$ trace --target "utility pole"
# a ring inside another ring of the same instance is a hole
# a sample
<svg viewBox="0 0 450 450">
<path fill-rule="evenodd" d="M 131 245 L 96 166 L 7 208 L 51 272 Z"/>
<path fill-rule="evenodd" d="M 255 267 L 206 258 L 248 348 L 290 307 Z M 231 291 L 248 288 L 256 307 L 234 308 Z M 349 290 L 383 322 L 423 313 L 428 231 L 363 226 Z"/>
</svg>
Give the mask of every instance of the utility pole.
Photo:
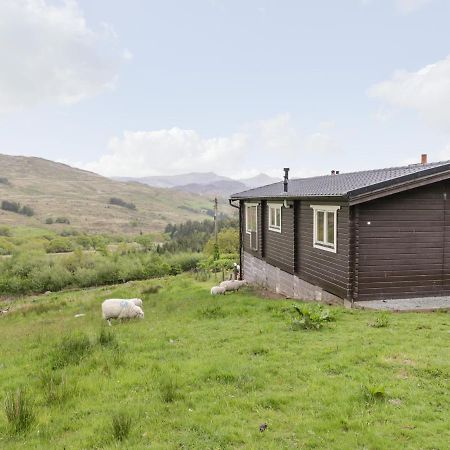
<svg viewBox="0 0 450 450">
<path fill-rule="evenodd" d="M 215 236 L 214 253 L 214 260 L 218 260 L 220 258 L 218 242 L 218 205 L 217 196 L 214 200 L 214 232 Z"/>
</svg>

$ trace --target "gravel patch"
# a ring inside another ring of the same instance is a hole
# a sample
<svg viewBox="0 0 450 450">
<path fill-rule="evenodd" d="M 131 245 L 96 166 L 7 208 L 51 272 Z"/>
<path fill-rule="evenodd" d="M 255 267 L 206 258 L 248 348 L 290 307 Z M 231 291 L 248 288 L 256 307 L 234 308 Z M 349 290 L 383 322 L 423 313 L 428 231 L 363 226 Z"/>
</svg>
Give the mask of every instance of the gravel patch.
<svg viewBox="0 0 450 450">
<path fill-rule="evenodd" d="M 421 298 L 401 299 L 396 299 L 376 300 L 355 302 L 354 304 L 357 308 L 396 311 L 427 311 L 446 310 L 450 310 L 450 297 L 419 297 Z"/>
</svg>

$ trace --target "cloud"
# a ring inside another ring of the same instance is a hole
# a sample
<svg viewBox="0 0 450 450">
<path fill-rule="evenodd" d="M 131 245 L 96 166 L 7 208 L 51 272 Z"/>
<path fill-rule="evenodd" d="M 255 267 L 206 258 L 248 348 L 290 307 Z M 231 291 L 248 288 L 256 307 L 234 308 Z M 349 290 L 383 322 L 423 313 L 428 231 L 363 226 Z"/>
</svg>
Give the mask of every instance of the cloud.
<svg viewBox="0 0 450 450">
<path fill-rule="evenodd" d="M 251 176 L 261 172 L 277 175 L 287 163 L 293 168 L 298 165 L 301 173 L 307 173 L 309 163 L 316 159 L 321 159 L 328 152 L 334 152 L 338 147 L 332 133 L 335 125 L 331 122 L 319 124 L 313 133 L 301 133 L 289 114 L 281 114 L 272 118 L 244 125 L 239 131 L 228 136 L 216 137 L 204 137 L 198 131 L 178 128 L 144 131 L 127 131 L 120 137 L 113 137 L 108 144 L 108 152 L 96 160 L 88 163 L 71 163 L 73 165 L 108 176 L 131 176 L 138 177 L 154 175 L 212 171 L 235 178 Z"/>
<path fill-rule="evenodd" d="M 175 128 L 152 131 L 126 131 L 121 138 L 112 138 L 108 146 L 110 152 L 102 156 L 96 161 L 83 165 L 82 168 L 109 176 L 115 176 L 124 175 L 137 177 L 141 176 L 167 174 L 178 174 L 192 171 L 201 172 L 213 170 L 222 173 L 231 173 L 236 170 L 236 164 L 245 148 L 246 140 L 245 135 L 237 133 L 229 137 L 204 138 L 193 130 L 180 129 Z"/>
<path fill-rule="evenodd" d="M 450 55 L 444 59 L 424 67 L 415 72 L 409 72 L 402 70 L 396 71 L 393 75 L 391 79 L 376 84 L 369 89 L 369 96 L 380 99 L 392 107 L 410 109 L 419 113 L 421 117 L 429 123 L 450 133 Z"/>
<path fill-rule="evenodd" d="M 404 14 L 408 14 L 417 11 L 428 4 L 433 0 L 396 0 L 395 3 L 397 8 L 400 12 Z"/>
<path fill-rule="evenodd" d="M 63 3 L 51 4 L 46 0 L 1 0 L 0 5 L 0 112 L 8 112 L 31 107 L 43 103 L 52 102 L 60 104 L 71 104 L 115 86 L 118 70 L 123 61 L 131 59 L 131 53 L 118 47 L 117 38 L 112 28 L 104 23 L 98 32 L 90 29 L 76 0 L 67 0 Z"/>
</svg>

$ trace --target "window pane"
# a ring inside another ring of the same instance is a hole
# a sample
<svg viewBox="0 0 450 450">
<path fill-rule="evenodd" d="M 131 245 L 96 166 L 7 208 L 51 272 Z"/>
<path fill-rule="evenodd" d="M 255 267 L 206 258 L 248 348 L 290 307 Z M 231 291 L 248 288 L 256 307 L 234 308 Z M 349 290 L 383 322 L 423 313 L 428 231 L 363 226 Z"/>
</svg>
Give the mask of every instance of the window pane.
<svg viewBox="0 0 450 450">
<path fill-rule="evenodd" d="M 270 207 L 269 209 L 270 213 L 270 226 L 273 226 L 275 223 L 275 212 L 274 208 Z"/>
<path fill-rule="evenodd" d="M 316 233 L 317 237 L 317 241 L 324 242 L 324 212 L 322 211 L 318 211 L 317 214 L 317 228 Z"/>
<path fill-rule="evenodd" d="M 257 222 L 256 216 L 257 208 L 254 206 L 250 207 L 248 207 L 247 212 L 247 230 L 250 231 L 256 231 L 256 220 Z"/>
<path fill-rule="evenodd" d="M 276 211 L 276 225 L 277 227 L 281 227 L 281 208 L 277 208 Z"/>
<path fill-rule="evenodd" d="M 332 245 L 334 245 L 334 212 L 327 212 L 327 242 Z"/>
</svg>

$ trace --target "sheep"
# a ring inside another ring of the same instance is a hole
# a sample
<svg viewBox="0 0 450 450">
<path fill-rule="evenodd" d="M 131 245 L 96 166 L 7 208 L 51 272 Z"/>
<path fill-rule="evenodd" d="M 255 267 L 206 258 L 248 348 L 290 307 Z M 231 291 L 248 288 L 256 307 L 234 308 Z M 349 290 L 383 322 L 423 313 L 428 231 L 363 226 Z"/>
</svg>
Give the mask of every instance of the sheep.
<svg viewBox="0 0 450 450">
<path fill-rule="evenodd" d="M 134 304 L 142 309 L 143 307 L 143 301 L 139 298 L 133 298 L 128 300 L 134 303 Z"/>
<path fill-rule="evenodd" d="M 211 288 L 211 295 L 224 295 L 226 291 L 225 287 L 215 286 Z"/>
<path fill-rule="evenodd" d="M 227 280 L 220 283 L 220 287 L 224 287 L 226 291 L 238 291 L 242 286 L 247 284 L 248 283 L 244 280 Z"/>
<path fill-rule="evenodd" d="M 139 306 L 135 305 L 133 301 L 129 300 L 119 299 L 106 299 L 102 304 L 102 316 L 108 323 L 111 327 L 110 319 L 120 319 L 137 318 L 144 319 L 144 312 Z"/>
</svg>

